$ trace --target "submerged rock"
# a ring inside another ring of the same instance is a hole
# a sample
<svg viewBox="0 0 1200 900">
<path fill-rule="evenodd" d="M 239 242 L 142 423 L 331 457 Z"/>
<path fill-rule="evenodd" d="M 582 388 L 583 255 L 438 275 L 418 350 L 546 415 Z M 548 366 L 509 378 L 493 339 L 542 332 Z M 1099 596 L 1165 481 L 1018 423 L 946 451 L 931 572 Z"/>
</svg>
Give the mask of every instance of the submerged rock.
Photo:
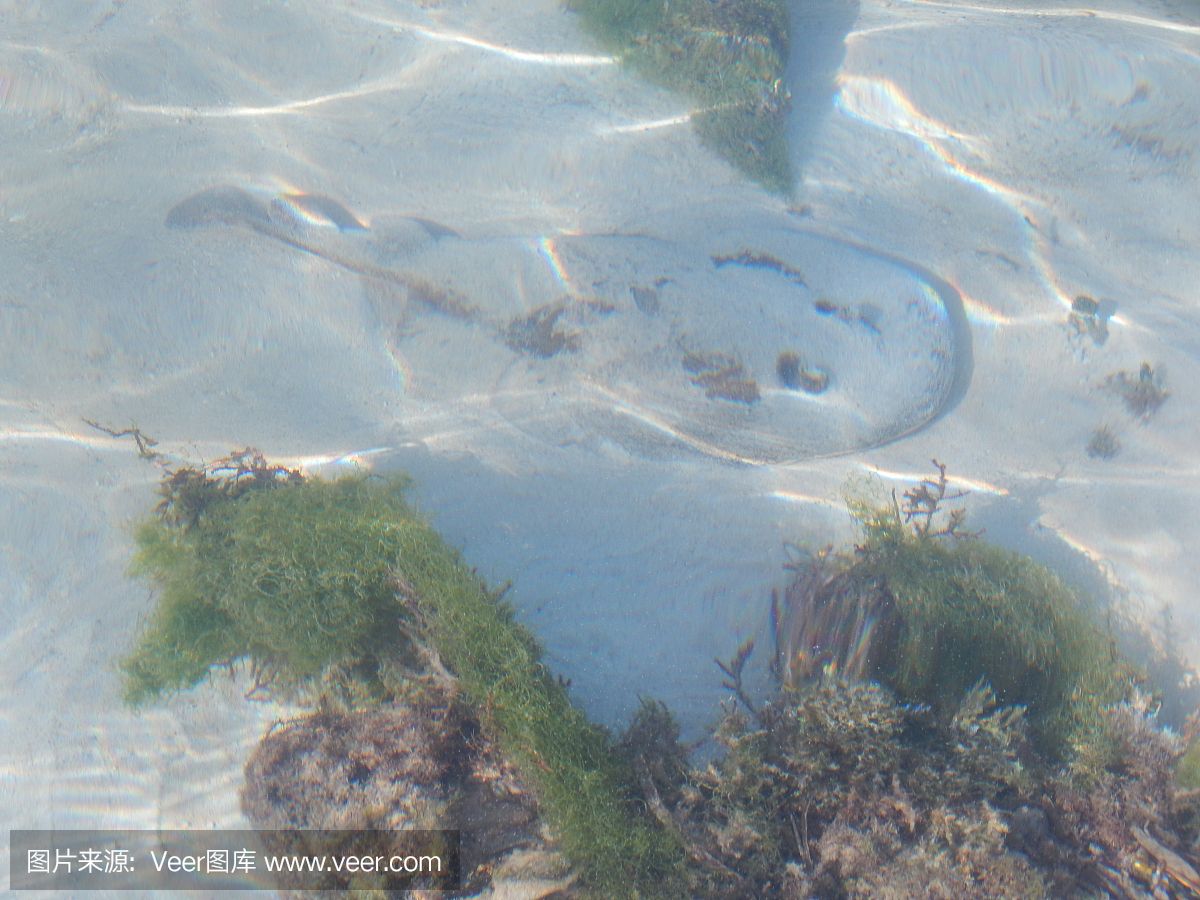
<svg viewBox="0 0 1200 900">
<path fill-rule="evenodd" d="M 513 767 L 501 759 L 493 743 L 483 735 L 475 718 L 447 690 L 431 689 L 416 702 L 399 702 L 355 712 L 324 710 L 274 729 L 263 739 L 246 765 L 241 807 L 257 830 L 460 830 L 460 858 L 464 896 L 544 897 L 561 894 L 573 881 L 568 866 L 546 839 L 535 801 Z M 331 889 L 355 887 L 347 875 L 346 882 L 330 885 Z"/>
</svg>

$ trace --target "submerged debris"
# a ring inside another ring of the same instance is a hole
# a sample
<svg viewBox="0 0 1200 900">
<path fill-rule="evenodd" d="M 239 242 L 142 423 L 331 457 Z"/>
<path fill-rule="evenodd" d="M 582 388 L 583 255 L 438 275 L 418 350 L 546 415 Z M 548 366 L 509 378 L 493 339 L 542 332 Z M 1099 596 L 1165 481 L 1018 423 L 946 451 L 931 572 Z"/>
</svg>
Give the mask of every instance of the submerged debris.
<svg viewBox="0 0 1200 900">
<path fill-rule="evenodd" d="M 1152 417 L 1170 395 L 1163 385 L 1162 372 L 1156 372 L 1149 363 L 1143 362 L 1138 372 L 1120 371 L 1110 374 L 1105 381 L 1105 386 L 1122 399 L 1131 414 L 1145 421 Z"/>
<path fill-rule="evenodd" d="M 784 351 L 777 357 L 776 372 L 782 385 L 792 390 L 801 390 L 810 394 L 821 394 L 827 389 L 829 382 L 829 374 L 819 367 L 806 366 L 799 354 L 792 351 Z"/>
<path fill-rule="evenodd" d="M 559 320 L 567 310 L 566 303 L 561 301 L 542 306 L 525 316 L 514 318 L 504 332 L 504 341 L 511 349 L 542 359 L 552 358 L 562 352 L 577 352 L 581 346 L 581 336 L 580 332 L 564 331 L 558 327 Z"/>
<path fill-rule="evenodd" d="M 1121 448 L 1120 440 L 1109 425 L 1101 425 L 1092 431 L 1086 446 L 1087 455 L 1093 459 L 1110 460 L 1116 457 Z"/>
<path fill-rule="evenodd" d="M 746 372 L 742 363 L 730 356 L 718 353 L 701 353 L 689 352 L 683 356 L 682 365 L 692 384 L 704 388 L 706 398 L 732 401 L 752 405 L 759 401 L 761 396 L 757 382 Z"/>
<path fill-rule="evenodd" d="M 1097 346 L 1103 345 L 1109 336 L 1108 321 L 1116 304 L 1102 304 L 1088 295 L 1079 295 L 1073 300 L 1067 322 L 1073 335 L 1078 338 L 1085 337 L 1089 339 Z"/>
</svg>

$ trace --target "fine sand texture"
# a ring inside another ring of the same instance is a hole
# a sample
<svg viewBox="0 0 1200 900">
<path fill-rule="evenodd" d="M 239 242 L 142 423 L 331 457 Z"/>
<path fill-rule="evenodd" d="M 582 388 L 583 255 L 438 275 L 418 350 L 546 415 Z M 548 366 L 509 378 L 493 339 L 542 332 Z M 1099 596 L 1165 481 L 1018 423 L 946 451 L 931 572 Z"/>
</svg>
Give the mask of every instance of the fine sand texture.
<svg viewBox="0 0 1200 900">
<path fill-rule="evenodd" d="M 286 707 L 244 699 L 245 675 L 226 675 L 141 713 L 123 708 L 116 665 L 154 601 L 148 586 L 126 578 L 133 524 L 153 507 L 160 469 L 83 419 L 120 431 L 136 424 L 175 465 L 255 445 L 273 458 L 328 475 L 357 468 L 412 473 L 414 500 L 486 579 L 501 584 L 591 717 L 620 728 L 643 696 L 664 699 L 693 738 L 712 722 L 724 693 L 715 661 L 757 635 L 753 673 L 763 683 L 769 602 L 794 545 L 816 548 L 853 539 L 842 496 L 848 482 L 902 489 L 941 459 L 989 538 L 1034 556 L 1200 660 L 1200 414 L 1200 97 L 1194 89 L 1200 18 L 1196 5 L 1118 0 L 1095 10 L 1062 3 L 794 3 L 789 133 L 797 176 L 791 197 L 773 195 L 747 181 L 695 138 L 687 100 L 643 82 L 614 62 L 556 2 L 367 2 L 287 7 L 223 3 L 37 5 L 6 12 L 0 50 L 0 698 L 0 842 L 10 828 L 242 826 L 236 793 L 249 749 Z"/>
</svg>

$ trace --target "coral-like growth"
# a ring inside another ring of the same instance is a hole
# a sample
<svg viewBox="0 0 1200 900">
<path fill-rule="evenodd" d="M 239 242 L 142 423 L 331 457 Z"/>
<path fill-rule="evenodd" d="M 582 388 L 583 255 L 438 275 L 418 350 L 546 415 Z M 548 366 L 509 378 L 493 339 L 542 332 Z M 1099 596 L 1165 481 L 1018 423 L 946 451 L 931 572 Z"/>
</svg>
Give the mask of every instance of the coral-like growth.
<svg viewBox="0 0 1200 900">
<path fill-rule="evenodd" d="M 791 97 L 782 81 L 787 61 L 789 40 L 787 9 L 780 0 L 683 0 L 664 4 L 639 0 L 568 0 L 568 7 L 578 12 L 586 27 L 633 68 L 665 86 L 691 95 L 701 106 L 691 117 L 702 139 L 744 173 L 771 190 L 784 194 L 791 191 L 792 174 L 783 126 Z"/>
<path fill-rule="evenodd" d="M 885 505 L 853 500 L 851 508 L 863 532 L 863 541 L 851 551 L 820 554 L 801 567 L 775 609 L 777 648 L 775 668 L 785 683 L 795 687 L 824 670 L 882 681 L 907 702 L 926 704 L 943 713 L 955 709 L 972 685 L 986 679 L 1002 704 L 1027 706 L 1031 727 L 1044 749 L 1057 753 L 1101 704 L 1119 699 L 1124 671 L 1105 634 L 1092 623 L 1078 598 L 1052 572 L 1028 558 L 991 544 L 964 529 L 964 510 L 943 510 L 943 503 L 963 495 L 948 491 L 944 467 L 934 461 L 940 473 Z"/>
<path fill-rule="evenodd" d="M 1200 875 L 1181 854 L 1194 851 L 1200 840 L 1200 797 L 1178 787 L 1175 768 L 1184 750 L 1181 738 L 1157 726 L 1147 698 L 1137 694 L 1132 700 L 1106 709 L 1086 742 L 1078 743 L 1069 769 L 1049 783 L 1046 803 L 1059 839 L 1073 850 L 1068 858 L 1079 879 L 1098 886 L 1116 896 L 1193 896 L 1200 896 Z"/>
<path fill-rule="evenodd" d="M 987 884 L 995 896 L 1034 897 L 1042 893 L 1042 880 L 1023 860 L 1003 848 L 1004 819 L 990 804 L 1023 798 L 1031 785 L 1021 760 L 1027 749 L 1021 709 L 995 707 L 989 688 L 977 685 L 953 717 L 941 721 L 925 708 L 899 705 L 886 689 L 872 684 L 827 680 L 799 691 L 784 690 L 754 715 L 739 706 L 728 707 L 717 734 L 725 757 L 678 783 L 678 775 L 651 776 L 662 768 L 647 766 L 648 792 L 681 836 L 693 860 L 691 894 L 698 897 L 919 896 L 925 891 L 887 893 L 884 885 L 932 884 L 933 896 L 951 896 L 969 884 Z M 658 758 L 674 757 L 655 740 Z M 654 734 L 670 733 L 660 722 Z"/>
<path fill-rule="evenodd" d="M 681 774 L 677 766 L 648 764 L 643 768 L 643 790 L 658 816 L 679 835 L 695 864 L 690 873 L 690 896 L 706 898 L 779 897 L 1003 898 L 1099 896 L 1183 898 L 1197 896 L 1200 878 L 1191 860 L 1200 837 L 1200 797 L 1173 784 L 1181 740 L 1158 727 L 1142 702 L 1116 704 L 1103 710 L 1087 745 L 1075 746 L 1070 767 L 1054 765 L 1029 742 L 1023 708 L 998 706 L 988 685 L 976 684 L 949 718 L 927 709 L 898 703 L 886 689 L 870 683 L 825 679 L 796 691 L 785 688 L 754 715 L 739 703 L 729 705 L 717 733 L 726 755 L 703 769 Z M 670 723 L 661 707 L 653 707 L 627 737 L 625 745 L 652 749 L 645 758 L 677 760 Z"/>
<path fill-rule="evenodd" d="M 858 900 L 900 900 L 917 897 L 947 900 L 970 898 L 993 900 L 1036 900 L 1050 895 L 1042 878 L 1021 855 L 1005 850 L 1005 838 L 1009 829 L 1001 816 L 989 804 L 983 802 L 952 811 L 942 807 L 929 811 L 927 828 L 914 844 L 903 840 L 903 827 L 885 817 L 871 822 L 866 828 L 852 828 L 840 823 L 829 830 L 820 843 L 821 856 L 829 867 L 815 882 L 838 882 L 846 897 Z"/>
</svg>

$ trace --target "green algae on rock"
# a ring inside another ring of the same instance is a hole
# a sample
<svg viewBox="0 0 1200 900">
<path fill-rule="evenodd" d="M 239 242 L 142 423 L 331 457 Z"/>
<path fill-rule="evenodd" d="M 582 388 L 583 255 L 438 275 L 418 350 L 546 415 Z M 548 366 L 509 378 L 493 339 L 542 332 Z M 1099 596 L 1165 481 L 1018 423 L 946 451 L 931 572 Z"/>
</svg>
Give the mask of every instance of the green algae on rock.
<svg viewBox="0 0 1200 900">
<path fill-rule="evenodd" d="M 778 0 L 674 0 L 664 3 L 635 0 L 567 0 L 567 4 L 599 40 L 639 73 L 671 89 L 688 94 L 701 105 L 691 117 L 702 140 L 747 176 L 777 194 L 791 193 L 792 173 L 785 132 L 785 121 L 791 97 L 783 82 L 789 49 L 789 27 L 786 5 Z"/>
<path fill-rule="evenodd" d="M 579 873 L 582 887 L 604 897 L 676 897 L 682 854 L 676 839 L 636 808 L 634 780 L 605 731 L 589 723 L 545 665 L 537 641 L 404 499 L 405 479 L 355 476 L 326 482 L 268 464 L 260 454 L 247 451 L 208 467 L 167 472 L 158 516 L 139 527 L 133 571 L 153 581 L 160 599 L 135 648 L 123 662 L 127 700 L 136 704 L 198 684 L 212 668 L 248 659 L 256 676 L 256 689 L 311 690 L 336 682 L 344 694 L 367 704 L 389 703 L 405 692 L 404 675 L 449 670 L 463 699 L 505 758 L 515 764 L 531 789 L 559 847 Z"/>
<path fill-rule="evenodd" d="M 1093 623 L 1079 599 L 1053 572 L 1029 558 L 987 542 L 964 530 L 964 510 L 943 510 L 943 504 L 962 495 L 947 492 L 945 467 L 935 462 L 939 473 L 891 502 L 878 505 L 856 499 L 849 504 L 862 532 L 862 541 L 850 551 L 821 553 L 801 567 L 774 609 L 777 648 L 776 667 L 783 682 L 794 687 L 828 669 L 853 678 L 874 679 L 892 688 L 903 701 L 929 705 L 939 711 L 953 710 L 970 688 L 982 679 L 990 684 L 1001 704 L 1026 706 L 1034 735 L 1048 753 L 1061 755 L 1102 705 L 1120 700 L 1130 668 L 1116 656 L 1111 638 Z"/>
</svg>

